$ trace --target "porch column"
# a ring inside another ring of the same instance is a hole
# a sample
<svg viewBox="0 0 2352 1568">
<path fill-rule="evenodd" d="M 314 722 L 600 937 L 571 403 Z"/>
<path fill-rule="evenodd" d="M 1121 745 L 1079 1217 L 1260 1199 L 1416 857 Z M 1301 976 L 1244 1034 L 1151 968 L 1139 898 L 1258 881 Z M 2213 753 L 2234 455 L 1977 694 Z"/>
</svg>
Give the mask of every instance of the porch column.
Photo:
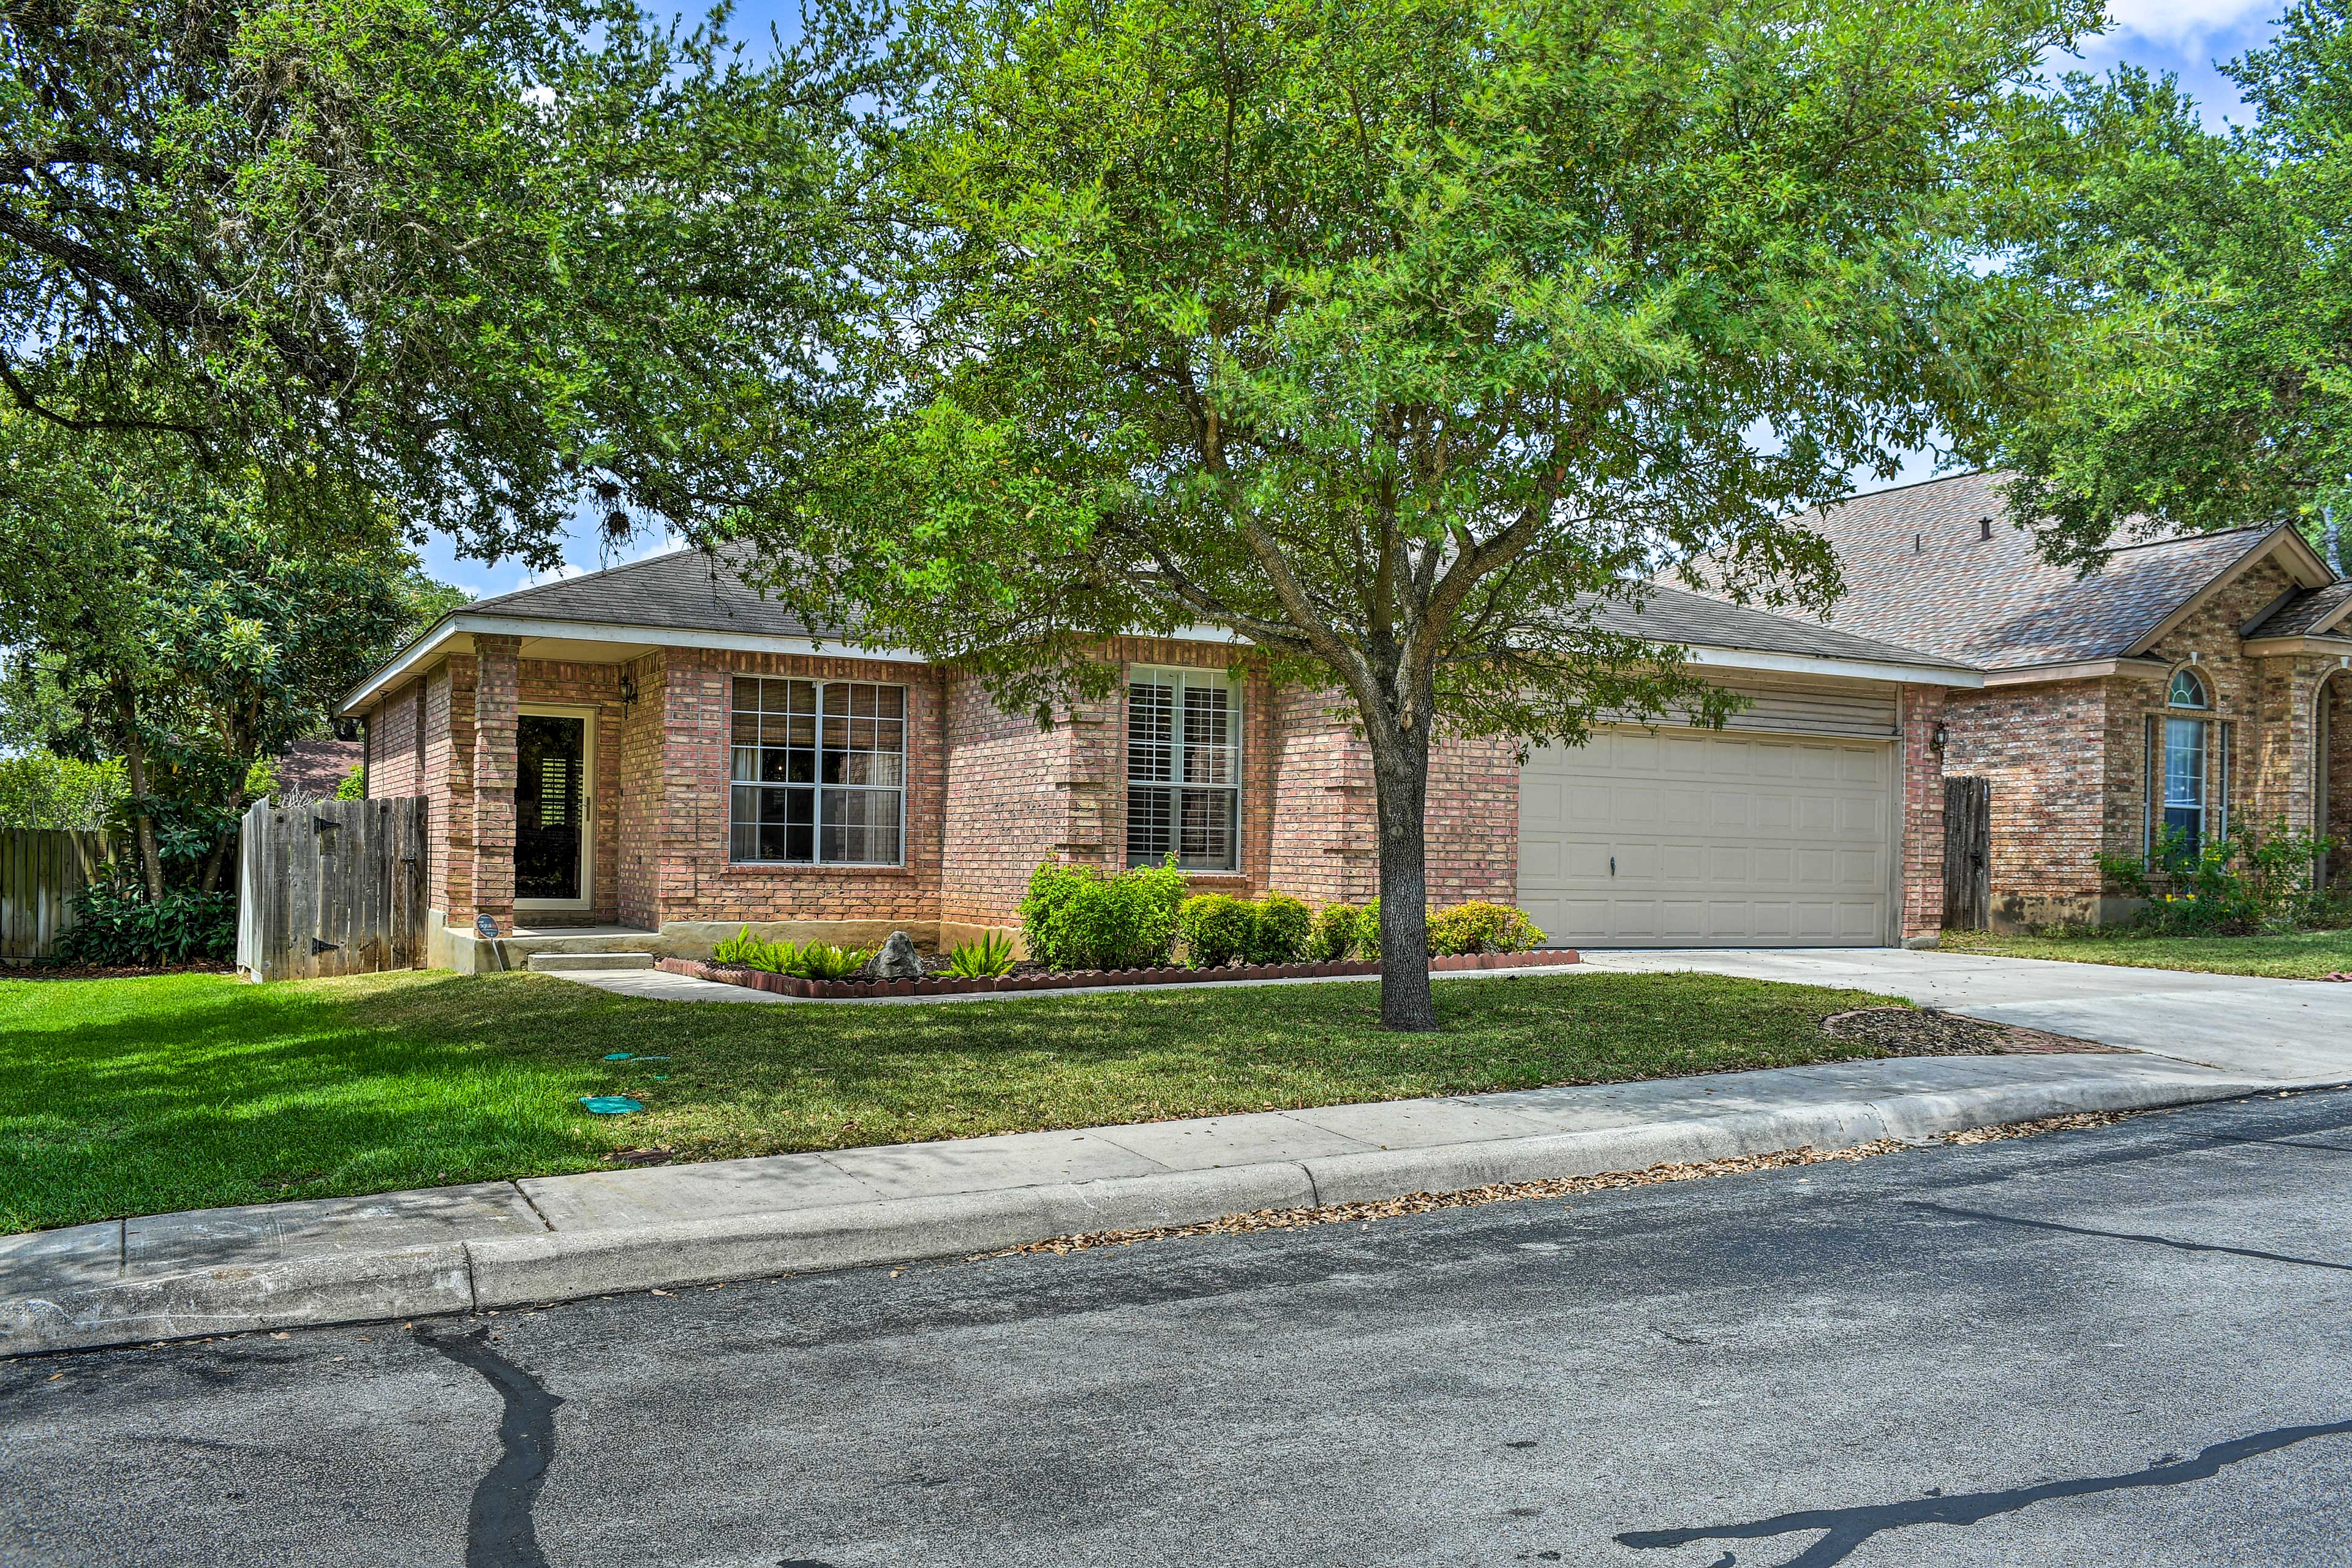
<svg viewBox="0 0 2352 1568">
<path fill-rule="evenodd" d="M 490 915 L 504 934 L 513 925 L 516 759 L 520 637 L 478 634 L 475 639 L 477 659 L 475 701 L 473 877 L 472 887 L 475 913 Z"/>
</svg>

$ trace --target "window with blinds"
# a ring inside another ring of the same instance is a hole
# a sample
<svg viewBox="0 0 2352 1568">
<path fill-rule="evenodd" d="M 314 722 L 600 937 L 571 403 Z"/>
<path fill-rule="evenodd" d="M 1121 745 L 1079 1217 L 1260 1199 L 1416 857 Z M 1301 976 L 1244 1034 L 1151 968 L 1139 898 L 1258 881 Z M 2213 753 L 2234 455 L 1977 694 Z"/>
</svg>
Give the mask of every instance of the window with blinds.
<svg viewBox="0 0 2352 1568">
<path fill-rule="evenodd" d="M 1139 668 L 1131 670 L 1128 689 L 1127 862 L 1130 866 L 1159 863 L 1173 853 L 1181 868 L 1212 871 L 1238 869 L 1239 757 L 1241 707 L 1238 688 L 1221 671 Z"/>
<path fill-rule="evenodd" d="M 827 863 L 895 865 L 903 861 L 906 694 L 903 687 L 871 683 L 741 677 L 733 681 L 730 859 L 740 863 Z"/>
</svg>

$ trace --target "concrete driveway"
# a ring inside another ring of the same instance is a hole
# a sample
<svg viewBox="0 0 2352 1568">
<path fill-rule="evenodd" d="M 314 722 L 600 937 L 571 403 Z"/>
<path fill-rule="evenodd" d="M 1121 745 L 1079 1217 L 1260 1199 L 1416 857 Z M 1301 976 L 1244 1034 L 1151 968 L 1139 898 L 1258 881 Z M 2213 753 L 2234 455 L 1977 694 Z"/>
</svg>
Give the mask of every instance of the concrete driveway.
<svg viewBox="0 0 2352 1568">
<path fill-rule="evenodd" d="M 2138 1049 L 2257 1078 L 2307 1084 L 2352 1082 L 2352 984 L 2249 977 L 1898 949 L 1716 950 L 1587 950 L 1585 963 L 1596 972 L 1692 971 L 1871 990 L 1969 1015 Z"/>
</svg>

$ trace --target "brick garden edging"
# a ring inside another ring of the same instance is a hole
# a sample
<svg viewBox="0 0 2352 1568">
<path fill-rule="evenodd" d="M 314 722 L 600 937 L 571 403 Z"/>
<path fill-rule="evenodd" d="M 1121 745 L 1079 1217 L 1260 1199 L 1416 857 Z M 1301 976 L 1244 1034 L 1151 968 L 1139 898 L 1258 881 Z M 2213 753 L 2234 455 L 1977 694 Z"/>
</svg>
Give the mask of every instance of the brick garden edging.
<svg viewBox="0 0 2352 1568">
<path fill-rule="evenodd" d="M 1174 966 L 1125 971 L 1086 971 L 987 978 L 927 977 L 919 981 L 821 981 L 720 965 L 705 961 L 664 957 L 656 964 L 662 972 L 805 999 L 841 1000 L 984 993 L 1099 989 L 1108 987 L 1254 980 L 1337 978 L 1379 974 L 1381 967 L 1378 960 L 1265 965 L 1234 965 L 1205 970 Z M 1432 973 L 1574 964 L 1581 961 L 1575 949 L 1511 953 L 1455 955 L 1433 958 L 1429 964 Z"/>
</svg>

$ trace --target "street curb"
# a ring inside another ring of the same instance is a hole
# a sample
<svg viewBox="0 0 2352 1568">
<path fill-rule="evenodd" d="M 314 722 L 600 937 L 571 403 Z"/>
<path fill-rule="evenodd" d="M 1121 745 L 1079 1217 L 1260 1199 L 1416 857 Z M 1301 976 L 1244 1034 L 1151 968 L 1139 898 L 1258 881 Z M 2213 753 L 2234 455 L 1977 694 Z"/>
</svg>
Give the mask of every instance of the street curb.
<svg viewBox="0 0 2352 1568">
<path fill-rule="evenodd" d="M 464 1244 L 455 1242 L 371 1253 L 332 1253 L 256 1265 L 235 1265 L 68 1287 L 52 1293 L 0 1300 L 0 1355 L 98 1348 L 287 1327 L 457 1313 L 472 1310 L 474 1300 Z"/>
<path fill-rule="evenodd" d="M 1916 1141 L 1971 1128 L 2071 1113 L 2153 1110 L 2276 1091 L 2283 1084 L 2239 1080 L 2145 1082 L 2101 1077 L 1818 1105 L 1634 1126 L 957 1194 L 887 1200 L 636 1227 L 498 1237 L 70 1286 L 49 1294 L 0 1300 L 0 1356 L 89 1349 L 188 1337 L 501 1309 L 596 1295 L 990 1252 L 1066 1235 L 1199 1224 L 1230 1214 L 1363 1201 L 1757 1154 L 1808 1146 L 1826 1151 L 1890 1138 Z"/>
</svg>

